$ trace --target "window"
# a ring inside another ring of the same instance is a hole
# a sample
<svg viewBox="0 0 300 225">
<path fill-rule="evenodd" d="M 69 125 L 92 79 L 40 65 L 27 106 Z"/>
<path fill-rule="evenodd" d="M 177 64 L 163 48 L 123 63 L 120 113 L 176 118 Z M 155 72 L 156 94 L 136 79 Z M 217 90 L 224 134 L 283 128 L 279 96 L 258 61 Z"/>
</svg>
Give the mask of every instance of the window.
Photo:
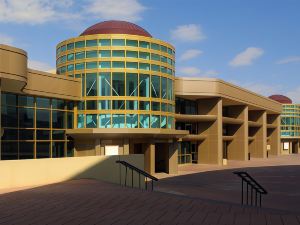
<svg viewBox="0 0 300 225">
<path fill-rule="evenodd" d="M 37 106 L 35 107 L 40 108 L 50 108 L 50 99 L 37 97 L 36 100 Z"/>
<path fill-rule="evenodd" d="M 151 67 L 152 72 L 153 71 L 160 72 L 160 66 L 158 65 L 152 64 Z"/>
<path fill-rule="evenodd" d="M 161 95 L 162 97 L 160 98 L 164 99 L 167 99 L 167 78 L 162 77 L 161 80 L 161 93 L 162 91 Z"/>
<path fill-rule="evenodd" d="M 160 116 L 158 115 L 152 115 L 151 118 L 151 128 L 160 128 Z"/>
<path fill-rule="evenodd" d="M 112 46 L 125 46 L 125 40 L 123 39 L 113 39 L 112 42 Z"/>
<path fill-rule="evenodd" d="M 112 103 L 112 109 L 117 110 L 124 110 L 125 108 L 125 100 L 113 100 Z"/>
<path fill-rule="evenodd" d="M 138 52 L 136 51 L 126 51 L 126 57 L 131 58 L 138 58 Z"/>
<path fill-rule="evenodd" d="M 126 117 L 126 127 L 129 128 L 138 128 L 138 115 L 136 114 L 127 114 Z"/>
<path fill-rule="evenodd" d="M 163 56 L 161 56 L 161 62 L 167 63 L 167 57 Z"/>
<path fill-rule="evenodd" d="M 173 54 L 173 50 L 170 48 L 168 48 L 168 54 L 172 55 Z"/>
<path fill-rule="evenodd" d="M 79 42 L 75 42 L 75 48 L 81 48 L 85 47 L 85 42 L 83 41 L 77 41 Z"/>
<path fill-rule="evenodd" d="M 152 109 L 151 107 L 152 111 L 160 111 L 160 103 L 158 102 L 152 102 Z"/>
<path fill-rule="evenodd" d="M 67 71 L 73 71 L 74 69 L 74 64 L 71 64 L 67 65 Z"/>
<path fill-rule="evenodd" d="M 49 158 L 50 156 L 50 142 L 37 142 L 36 145 L 36 149 L 37 149 L 36 153 L 36 157 L 39 158 Z"/>
<path fill-rule="evenodd" d="M 113 114 L 112 117 L 112 127 L 115 128 L 124 128 L 125 126 L 125 115 L 123 114 Z"/>
<path fill-rule="evenodd" d="M 116 68 L 125 68 L 125 62 L 121 61 L 113 61 L 112 64 L 113 66 L 111 67 Z"/>
<path fill-rule="evenodd" d="M 138 101 L 136 100 L 129 100 L 127 101 L 126 102 L 126 109 L 129 110 L 138 110 Z"/>
<path fill-rule="evenodd" d="M 1 160 L 6 160 L 17 159 L 18 153 L 18 143 L 14 142 L 2 142 L 1 149 Z"/>
<path fill-rule="evenodd" d="M 113 73 L 112 76 L 112 83 L 113 87 L 112 88 L 113 92 L 113 96 L 124 96 L 125 94 L 125 78 L 124 73 Z"/>
<path fill-rule="evenodd" d="M 52 157 L 55 158 L 60 157 L 64 157 L 64 143 L 62 142 L 52 142 Z"/>
<path fill-rule="evenodd" d="M 75 69 L 78 70 L 83 70 L 85 68 L 85 64 L 83 63 L 78 63 L 75 65 Z"/>
<path fill-rule="evenodd" d="M 168 90 L 167 88 L 168 92 L 168 100 L 173 100 L 173 81 L 171 79 L 167 79 Z"/>
<path fill-rule="evenodd" d="M 150 102 L 148 101 L 140 101 L 139 104 L 139 110 L 150 110 Z"/>
<path fill-rule="evenodd" d="M 150 58 L 150 53 L 146 52 L 139 52 L 139 58 L 145 59 L 149 60 Z"/>
<path fill-rule="evenodd" d="M 111 77 L 110 73 L 100 73 L 99 76 L 99 96 L 111 96 Z"/>
<path fill-rule="evenodd" d="M 19 145 L 19 159 L 33 159 L 34 157 L 34 143 L 32 142 L 20 142 Z"/>
<path fill-rule="evenodd" d="M 68 54 L 67 57 L 67 61 L 73 61 L 74 59 L 74 54 L 72 53 L 70 54 Z"/>
<path fill-rule="evenodd" d="M 150 64 L 146 63 L 139 63 L 139 69 L 144 70 L 150 70 Z"/>
<path fill-rule="evenodd" d="M 95 114 L 87 114 L 86 117 L 86 128 L 96 128 L 97 126 L 97 115 Z"/>
<path fill-rule="evenodd" d="M 84 128 L 84 114 L 78 114 L 77 121 L 77 128 Z"/>
<path fill-rule="evenodd" d="M 2 138 L 1 136 L 2 140 L 18 140 L 18 130 L 16 129 L 5 129 Z M 21 131 L 20 129 L 19 131 Z"/>
<path fill-rule="evenodd" d="M 36 132 L 37 140 L 50 140 L 50 130 L 37 130 Z"/>
<path fill-rule="evenodd" d="M 138 75 L 134 73 L 127 73 L 126 80 L 126 95 L 129 96 L 138 96 Z"/>
<path fill-rule="evenodd" d="M 170 129 L 174 128 L 174 118 L 172 117 L 168 117 L 168 129 Z"/>
<path fill-rule="evenodd" d="M 99 127 L 102 128 L 111 128 L 111 114 L 100 114 L 99 117 Z"/>
<path fill-rule="evenodd" d="M 97 67 L 97 62 L 87 62 L 86 65 L 86 69 L 96 69 Z"/>
<path fill-rule="evenodd" d="M 86 101 L 86 109 L 89 110 L 96 110 L 97 108 L 97 101 L 95 100 L 90 100 Z"/>
<path fill-rule="evenodd" d="M 136 62 L 126 62 L 126 68 L 129 69 L 138 69 L 138 63 Z"/>
<path fill-rule="evenodd" d="M 139 122 L 140 128 L 149 128 L 150 120 L 150 116 L 145 114 L 140 114 L 139 118 Z"/>
<path fill-rule="evenodd" d="M 110 46 L 111 44 L 111 40 L 109 39 L 103 39 L 99 40 L 99 44 L 98 42 L 99 46 Z"/>
<path fill-rule="evenodd" d="M 141 48 L 149 48 L 150 46 L 149 42 L 141 41 L 140 40 L 139 45 Z"/>
<path fill-rule="evenodd" d="M 67 44 L 67 50 L 71 50 L 74 49 L 74 43 L 71 43 Z"/>
<path fill-rule="evenodd" d="M 86 43 L 86 47 L 90 47 L 97 46 L 97 40 L 87 40 Z"/>
<path fill-rule="evenodd" d="M 28 130 L 30 129 L 20 129 L 19 132 L 19 140 L 34 140 L 34 130 L 32 129 Z M 12 140 L 16 140 L 18 139 L 17 137 L 14 139 Z M 14 131 L 15 134 L 18 134 L 16 133 L 18 132 Z M 8 130 L 4 131 L 7 132 L 7 131 Z"/>
<path fill-rule="evenodd" d="M 99 68 L 103 69 L 107 68 L 111 68 L 111 62 L 109 61 L 101 61 L 103 62 L 99 62 Z"/>
<path fill-rule="evenodd" d="M 162 45 L 161 46 L 161 50 L 162 52 L 166 52 L 167 54 L 167 47 L 166 47 Z"/>
<path fill-rule="evenodd" d="M 67 112 L 67 128 L 69 129 L 73 129 L 73 127 L 74 113 L 72 112 Z"/>
<path fill-rule="evenodd" d="M 151 60 L 160 61 L 160 55 L 152 53 L 151 56 Z"/>
<path fill-rule="evenodd" d="M 111 104 L 110 106 L 111 101 L 109 100 L 99 100 L 98 105 L 98 109 L 101 110 L 110 110 L 111 108 Z"/>
<path fill-rule="evenodd" d="M 66 45 L 62 45 L 64 46 L 61 46 L 61 52 L 67 51 L 66 50 Z"/>
<path fill-rule="evenodd" d="M 113 50 L 112 53 L 112 57 L 125 57 L 125 51 L 123 50 Z"/>
<path fill-rule="evenodd" d="M 81 52 L 76 52 L 75 55 L 76 60 L 80 59 L 84 59 L 85 57 L 85 52 L 83 51 Z"/>
<path fill-rule="evenodd" d="M 136 40 L 126 40 L 126 46 L 137 47 L 138 45 L 138 41 Z"/>
<path fill-rule="evenodd" d="M 109 50 L 100 50 L 99 52 L 99 56 L 100 58 L 111 57 L 111 51 Z"/>
<path fill-rule="evenodd" d="M 95 73 L 87 73 L 86 76 L 86 96 L 97 96 L 97 74 Z"/>
<path fill-rule="evenodd" d="M 151 75 L 151 96 L 154 98 L 159 98 L 160 96 L 160 77 L 158 76 L 153 75 L 152 77 Z"/>
<path fill-rule="evenodd" d="M 5 93 L 1 95 L 1 105 L 11 105 L 16 106 L 17 104 L 17 96 L 13 94 L 7 94 Z"/>
<path fill-rule="evenodd" d="M 26 96 L 20 95 L 18 97 L 18 102 L 19 106 L 23 106 L 32 107 L 34 106 L 34 98 L 30 96 Z"/>
<path fill-rule="evenodd" d="M 59 111 L 53 110 L 52 113 L 52 127 L 55 128 L 61 128 L 59 129 L 65 128 L 64 118 L 65 114 L 65 112 L 63 111 Z"/>
<path fill-rule="evenodd" d="M 155 43 L 151 43 L 151 49 L 156 50 L 160 50 L 160 45 L 159 45 Z"/>
<path fill-rule="evenodd" d="M 165 103 L 161 103 L 161 111 L 166 112 L 167 112 L 167 104 Z"/>
<path fill-rule="evenodd" d="M 167 126 L 167 117 L 165 116 L 161 116 L 161 128 L 166 128 Z"/>
<path fill-rule="evenodd" d="M 96 50 L 92 51 L 87 51 L 86 54 L 86 58 L 97 58 L 98 54 Z"/>
<path fill-rule="evenodd" d="M 50 111 L 48 110 L 37 109 L 36 112 L 36 127 L 41 128 L 50 128 Z"/>
<path fill-rule="evenodd" d="M 142 97 L 149 97 L 150 83 L 149 79 L 150 81 L 149 75 L 143 74 L 140 75 L 139 90 L 139 96 Z"/>
<path fill-rule="evenodd" d="M 28 128 L 33 128 L 34 126 L 34 109 L 32 108 L 19 108 L 19 127 Z M 3 126 L 5 126 L 4 123 Z M 17 117 L 16 120 L 17 122 Z"/>
</svg>

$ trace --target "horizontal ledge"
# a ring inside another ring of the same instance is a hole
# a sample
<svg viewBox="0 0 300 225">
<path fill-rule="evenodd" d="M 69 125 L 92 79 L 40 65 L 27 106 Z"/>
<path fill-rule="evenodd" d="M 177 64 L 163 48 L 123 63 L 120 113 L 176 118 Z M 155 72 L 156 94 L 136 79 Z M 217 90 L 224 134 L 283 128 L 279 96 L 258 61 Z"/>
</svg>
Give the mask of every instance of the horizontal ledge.
<svg viewBox="0 0 300 225">
<path fill-rule="evenodd" d="M 175 114 L 175 118 L 177 122 L 193 122 L 210 121 L 214 121 L 218 118 L 217 117 L 216 115 L 198 115 L 182 114 Z"/>
<path fill-rule="evenodd" d="M 190 134 L 185 136 L 181 139 L 184 141 L 194 141 L 205 140 L 207 136 L 205 135 Z"/>
<path fill-rule="evenodd" d="M 223 123 L 226 124 L 238 124 L 239 125 L 244 123 L 245 122 L 241 119 L 234 118 L 228 117 L 223 117 Z"/>
</svg>

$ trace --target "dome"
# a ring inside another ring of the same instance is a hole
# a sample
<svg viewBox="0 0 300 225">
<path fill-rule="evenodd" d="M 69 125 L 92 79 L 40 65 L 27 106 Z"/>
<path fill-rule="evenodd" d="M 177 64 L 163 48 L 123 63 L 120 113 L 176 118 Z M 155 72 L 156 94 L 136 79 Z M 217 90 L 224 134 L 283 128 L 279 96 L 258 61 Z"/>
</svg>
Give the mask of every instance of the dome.
<svg viewBox="0 0 300 225">
<path fill-rule="evenodd" d="M 292 100 L 289 98 L 285 96 L 281 95 L 272 95 L 270 96 L 269 97 L 269 98 L 283 104 L 292 104 Z"/>
<path fill-rule="evenodd" d="M 85 30 L 80 36 L 98 34 L 125 34 L 138 35 L 148 37 L 152 37 L 150 33 L 149 33 L 141 27 L 135 24 L 129 22 L 123 21 L 116 21 L 112 20 L 110 21 L 106 21 L 95 24 Z"/>
</svg>

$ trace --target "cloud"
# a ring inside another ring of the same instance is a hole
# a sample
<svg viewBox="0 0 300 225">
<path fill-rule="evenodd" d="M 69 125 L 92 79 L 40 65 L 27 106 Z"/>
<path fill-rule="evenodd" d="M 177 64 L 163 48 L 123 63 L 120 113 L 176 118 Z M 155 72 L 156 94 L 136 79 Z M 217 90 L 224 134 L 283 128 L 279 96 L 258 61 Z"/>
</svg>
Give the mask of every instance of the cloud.
<svg viewBox="0 0 300 225">
<path fill-rule="evenodd" d="M 106 20 L 115 19 L 124 20 L 133 22 L 141 20 L 141 15 L 146 9 L 146 7 L 141 4 L 138 0 L 91 0 L 89 6 L 88 4 L 85 10 L 89 13 L 91 13 L 98 17 L 100 17 L 103 19 L 108 19 Z"/>
<path fill-rule="evenodd" d="M 178 26 L 173 30 L 171 31 L 171 35 L 172 39 L 181 41 L 186 42 L 191 42 L 200 41 L 206 38 L 205 34 L 204 34 L 200 25 L 193 24 L 190 24 L 186 25 L 182 25 Z"/>
<path fill-rule="evenodd" d="M 203 71 L 196 67 L 182 67 L 178 69 L 179 76 L 190 77 L 210 77 L 215 76 L 219 74 L 217 71 L 213 70 L 211 70 Z"/>
<path fill-rule="evenodd" d="M 300 86 L 296 87 L 296 88 L 292 90 L 287 92 L 285 95 L 290 98 L 291 98 L 294 103 L 299 104 L 300 104 Z"/>
<path fill-rule="evenodd" d="M 44 71 L 52 71 L 53 69 L 53 67 L 46 63 L 41 61 L 33 60 L 28 60 L 28 67 L 34 69 Z"/>
<path fill-rule="evenodd" d="M 203 53 L 203 51 L 195 49 L 190 49 L 186 51 L 179 57 L 180 62 L 181 61 L 184 61 L 189 60 L 195 58 Z"/>
<path fill-rule="evenodd" d="M 9 36 L 4 34 L 0 34 L 0 44 L 11 45 L 13 45 L 14 41 L 14 38 L 13 38 Z"/>
<path fill-rule="evenodd" d="M 78 18 L 80 14 L 68 12 L 68 10 L 73 4 L 73 0 L 22 0 L 0 0 L 0 21 L 5 22 L 21 24 L 32 24 L 30 25 L 42 24 L 46 22 L 57 20 L 71 19 Z"/>
<path fill-rule="evenodd" d="M 285 58 L 278 61 L 277 64 L 282 64 L 295 63 L 299 63 L 300 61 L 300 56 L 291 56 L 286 58 Z"/>
<path fill-rule="evenodd" d="M 263 49 L 254 47 L 248 47 L 247 49 L 240 53 L 236 56 L 235 57 L 229 64 L 229 65 L 234 67 L 245 66 L 253 64 L 253 61 L 258 58 L 262 56 L 264 53 Z"/>
</svg>

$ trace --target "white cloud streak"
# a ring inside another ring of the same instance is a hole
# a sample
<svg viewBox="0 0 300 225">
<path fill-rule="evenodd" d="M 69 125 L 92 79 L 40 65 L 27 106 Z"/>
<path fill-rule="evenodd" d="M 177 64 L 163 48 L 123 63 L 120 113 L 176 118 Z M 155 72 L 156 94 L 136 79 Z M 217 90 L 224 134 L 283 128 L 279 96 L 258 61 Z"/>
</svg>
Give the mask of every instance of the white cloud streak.
<svg viewBox="0 0 300 225">
<path fill-rule="evenodd" d="M 254 60 L 258 59 L 260 57 L 264 54 L 264 50 L 260 48 L 254 47 L 249 47 L 237 55 L 230 61 L 229 65 L 233 67 L 246 66 L 253 64 Z"/>
<path fill-rule="evenodd" d="M 178 70 L 178 76 L 189 77 L 211 77 L 216 76 L 220 73 L 216 72 L 218 71 L 212 70 L 203 71 L 196 67 L 192 67 L 193 66 L 189 67 L 180 67 Z"/>
<path fill-rule="evenodd" d="M 53 69 L 54 68 L 47 63 L 41 61 L 35 60 L 30 60 L 29 58 L 28 62 L 28 66 L 29 68 L 43 71 L 52 71 Z"/>
<path fill-rule="evenodd" d="M 292 56 L 285 58 L 278 61 L 277 64 L 281 64 L 296 63 L 300 63 L 300 56 Z"/>
<path fill-rule="evenodd" d="M 113 19 L 124 20 L 133 22 L 138 21 L 142 19 L 142 14 L 146 9 L 146 7 L 141 4 L 138 0 L 93 0 L 87 5 L 85 10 L 89 13 L 91 13 L 95 16 L 108 20 Z"/>
<path fill-rule="evenodd" d="M 178 26 L 173 30 L 171 31 L 171 35 L 172 39 L 184 42 L 192 42 L 204 40 L 206 37 L 202 30 L 201 26 L 200 25 L 192 24 L 188 24 L 186 25 L 182 25 Z"/>
<path fill-rule="evenodd" d="M 186 61 L 197 57 L 203 54 L 203 51 L 195 49 L 190 49 L 186 51 L 179 57 L 180 62 L 181 61 Z"/>
</svg>

